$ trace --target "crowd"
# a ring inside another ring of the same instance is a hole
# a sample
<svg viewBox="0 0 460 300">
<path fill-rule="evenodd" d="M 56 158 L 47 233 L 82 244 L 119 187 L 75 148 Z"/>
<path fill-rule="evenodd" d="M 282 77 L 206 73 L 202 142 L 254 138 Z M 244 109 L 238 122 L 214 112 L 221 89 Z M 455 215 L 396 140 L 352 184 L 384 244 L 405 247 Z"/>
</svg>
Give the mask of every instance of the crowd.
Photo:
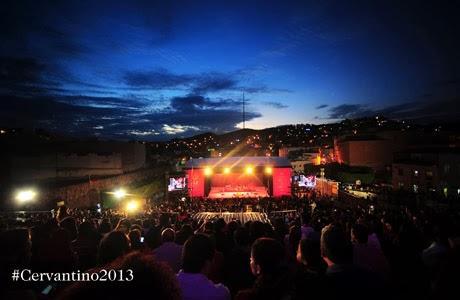
<svg viewBox="0 0 460 300">
<path fill-rule="evenodd" d="M 460 266 L 459 238 L 460 220 L 457 212 L 425 210 L 413 211 L 405 207 L 390 211 L 375 203 L 371 205 L 359 203 L 349 204 L 309 194 L 306 198 L 288 198 L 280 200 L 238 200 L 215 202 L 185 199 L 166 202 L 156 205 L 135 216 L 127 216 L 116 210 L 93 211 L 59 208 L 55 214 L 35 214 L 24 216 L 21 221 L 6 216 L 0 221 L 1 299 L 80 299 L 84 298 L 135 299 L 151 298 L 156 299 L 305 299 L 313 297 L 328 299 L 457 299 L 458 270 Z M 34 272 L 70 272 L 78 270 L 93 273 L 102 270 L 132 270 L 133 277 L 131 281 L 81 282 L 12 282 L 10 273 L 16 269 L 30 269 Z M 227 210 L 240 211 L 248 205 L 267 213 L 290 210 L 289 214 L 272 214 L 271 223 L 253 222 L 242 223 L 237 220 L 226 222 L 220 218 L 199 223 L 192 218 L 193 212 L 211 210 Z"/>
</svg>

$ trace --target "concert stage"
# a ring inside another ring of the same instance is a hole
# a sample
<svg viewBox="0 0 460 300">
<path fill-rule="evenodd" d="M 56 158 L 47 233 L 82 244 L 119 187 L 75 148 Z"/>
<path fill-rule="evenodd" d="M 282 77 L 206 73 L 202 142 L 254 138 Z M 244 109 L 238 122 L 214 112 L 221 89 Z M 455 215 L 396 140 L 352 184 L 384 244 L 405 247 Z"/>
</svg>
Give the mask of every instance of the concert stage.
<svg viewBox="0 0 460 300">
<path fill-rule="evenodd" d="M 218 187 L 212 187 L 208 195 L 208 198 L 213 199 L 219 199 L 240 198 L 263 198 L 269 196 L 267 188 L 263 187 L 254 187 L 250 188 L 240 189 L 230 186 L 227 186 L 222 188 Z"/>
<path fill-rule="evenodd" d="M 227 223 L 234 220 L 240 220 L 242 224 L 243 224 L 249 221 L 259 221 L 264 223 L 268 223 L 270 222 L 267 215 L 265 213 L 255 212 L 242 212 L 238 213 L 234 212 L 199 212 L 192 216 L 194 220 L 200 221 L 204 221 L 211 220 L 219 218 L 223 218 L 225 221 Z"/>
<path fill-rule="evenodd" d="M 185 167 L 188 185 L 188 193 L 191 198 L 196 197 L 213 199 L 255 198 L 291 196 L 291 166 L 289 160 L 279 157 L 226 157 L 220 158 L 192 159 L 188 161 Z"/>
</svg>

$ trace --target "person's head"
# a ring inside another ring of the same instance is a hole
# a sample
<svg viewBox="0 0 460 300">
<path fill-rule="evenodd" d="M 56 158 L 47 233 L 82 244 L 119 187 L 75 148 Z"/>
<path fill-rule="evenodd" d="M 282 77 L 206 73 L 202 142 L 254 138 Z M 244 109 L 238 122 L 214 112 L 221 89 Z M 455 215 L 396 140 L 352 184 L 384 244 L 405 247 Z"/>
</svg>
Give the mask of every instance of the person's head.
<svg viewBox="0 0 460 300">
<path fill-rule="evenodd" d="M 143 254 L 139 252 L 134 252 L 116 260 L 105 267 L 109 270 L 114 270 L 118 273 L 119 270 L 123 270 L 123 276 L 127 279 L 132 277 L 131 281 L 111 281 L 103 282 L 95 281 L 85 281 L 77 282 L 67 287 L 58 295 L 58 299 L 128 299 L 143 299 L 153 294 L 155 299 L 168 299 L 177 300 L 181 299 L 181 292 L 175 274 L 163 263 L 155 261 L 154 256 Z"/>
<path fill-rule="evenodd" d="M 278 270 L 284 257 L 284 249 L 280 242 L 274 239 L 270 238 L 259 238 L 254 242 L 252 246 L 251 253 L 250 265 L 252 273 L 256 276 L 274 273 Z"/>
<path fill-rule="evenodd" d="M 16 267 L 23 266 L 29 262 L 31 255 L 31 244 L 29 231 L 26 229 L 12 229 L 1 233 L 0 238 L 0 242 L 2 246 L 0 248 L 0 260 L 2 261 L 2 265 L 7 266 Z"/>
<path fill-rule="evenodd" d="M 113 261 L 117 258 L 120 257 L 129 251 L 130 247 L 130 243 L 126 235 L 121 231 L 112 231 L 103 238 L 100 243 L 99 248 L 99 264 L 103 265 L 109 263 Z"/>
<path fill-rule="evenodd" d="M 319 241 L 311 239 L 304 239 L 299 242 L 297 251 L 297 255 L 296 257 L 298 262 L 310 268 L 315 269 L 320 267 L 321 263 L 321 258 L 320 245 Z"/>
<path fill-rule="evenodd" d="M 102 234 L 108 233 L 108 232 L 112 231 L 112 225 L 109 219 L 107 218 L 104 218 L 99 226 L 99 232 Z"/>
<path fill-rule="evenodd" d="M 155 226 L 153 226 L 150 230 L 149 229 L 145 235 L 145 237 L 144 242 L 146 246 L 152 250 L 155 249 L 161 245 L 161 233 L 159 228 Z"/>
<path fill-rule="evenodd" d="M 264 223 L 263 223 L 259 221 L 255 221 L 250 224 L 250 228 L 249 226 L 251 240 L 255 241 L 256 240 L 261 237 L 264 237 L 266 233 Z"/>
<path fill-rule="evenodd" d="M 91 222 L 85 221 L 80 224 L 78 228 L 78 235 L 82 237 L 90 237 L 92 234 L 94 230 L 94 228 Z"/>
<path fill-rule="evenodd" d="M 214 230 L 214 226 L 212 222 L 208 221 L 204 224 L 204 228 L 206 232 L 213 232 Z"/>
<path fill-rule="evenodd" d="M 163 230 L 161 235 L 163 244 L 165 242 L 174 242 L 175 238 L 175 232 L 174 230 L 170 228 L 167 228 Z"/>
<path fill-rule="evenodd" d="M 289 243 L 291 247 L 292 251 L 296 251 L 300 240 L 301 238 L 301 230 L 299 226 L 295 225 L 292 225 L 289 230 L 289 234 L 288 239 L 289 237 Z"/>
<path fill-rule="evenodd" d="M 352 258 L 352 248 L 342 229 L 336 225 L 331 224 L 324 227 L 322 231 L 320 245 L 321 255 L 328 266 L 336 264 L 346 264 L 351 262 Z"/>
<path fill-rule="evenodd" d="M 131 249 L 136 250 L 138 250 L 142 248 L 141 237 L 141 231 L 137 229 L 133 229 L 129 232 L 128 236 L 130 241 L 131 247 Z"/>
<path fill-rule="evenodd" d="M 215 251 L 215 246 L 211 239 L 207 236 L 203 234 L 195 234 L 188 239 L 185 243 L 183 247 L 182 254 L 182 267 L 184 272 L 189 273 L 202 273 L 206 274 L 210 267 L 212 263 L 214 257 Z"/>
<path fill-rule="evenodd" d="M 115 229 L 115 230 L 120 231 L 121 231 L 125 234 L 127 234 L 128 233 L 131 226 L 131 222 L 127 219 L 120 219 Z"/>
<path fill-rule="evenodd" d="M 62 221 L 62 220 L 68 216 L 69 216 L 67 209 L 68 208 L 64 205 L 63 205 L 59 207 L 57 211 L 56 218 L 58 222 Z"/>
<path fill-rule="evenodd" d="M 76 222 L 74 218 L 70 216 L 69 216 L 62 219 L 61 220 L 59 224 L 60 227 L 68 232 L 70 240 L 74 240 L 77 236 L 77 231 L 78 233 Z"/>
<path fill-rule="evenodd" d="M 358 243 L 361 244 L 365 244 L 368 242 L 368 238 L 369 232 L 366 226 L 358 223 L 353 226 L 351 232 L 351 238 L 352 242 Z"/>
<path fill-rule="evenodd" d="M 244 247 L 244 246 L 248 246 L 250 243 L 250 237 L 248 228 L 240 227 L 234 231 L 234 240 L 236 244 L 236 245 Z"/>
<path fill-rule="evenodd" d="M 193 231 L 192 226 L 188 224 L 184 224 L 176 235 L 176 237 L 175 242 L 181 245 L 183 245 L 188 238 L 193 235 Z"/>
</svg>

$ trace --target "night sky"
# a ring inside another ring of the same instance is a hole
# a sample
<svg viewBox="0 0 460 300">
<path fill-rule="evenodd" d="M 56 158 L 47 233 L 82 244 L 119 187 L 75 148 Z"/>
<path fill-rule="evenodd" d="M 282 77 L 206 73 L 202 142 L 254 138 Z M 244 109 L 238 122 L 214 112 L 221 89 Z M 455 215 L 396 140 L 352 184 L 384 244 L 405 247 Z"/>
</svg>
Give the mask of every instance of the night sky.
<svg viewBox="0 0 460 300">
<path fill-rule="evenodd" d="M 454 1 L 265 1 L 70 1 L 2 1 L 0 12 L 0 126 L 41 128 L 70 135 L 123 139 L 162 140 L 210 131 L 222 133 L 242 126 L 242 98 L 245 94 L 247 127 L 258 129 L 286 124 L 335 122 L 342 119 L 382 114 L 392 118 L 417 119 L 421 121 L 452 120 L 458 117 L 460 49 L 459 4 Z"/>
</svg>

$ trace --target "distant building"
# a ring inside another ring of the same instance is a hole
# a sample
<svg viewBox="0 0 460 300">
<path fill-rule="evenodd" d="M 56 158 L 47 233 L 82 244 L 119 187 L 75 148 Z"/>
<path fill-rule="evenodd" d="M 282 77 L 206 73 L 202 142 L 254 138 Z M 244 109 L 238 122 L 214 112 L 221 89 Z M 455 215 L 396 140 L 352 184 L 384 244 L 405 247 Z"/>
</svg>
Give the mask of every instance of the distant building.
<svg viewBox="0 0 460 300">
<path fill-rule="evenodd" d="M 392 166 L 392 184 L 394 189 L 401 189 L 416 192 L 429 192 L 429 191 L 442 193 L 446 196 L 460 196 L 460 149 L 456 148 L 442 148 L 438 149 L 432 148 L 430 149 L 422 149 L 405 151 L 397 154 L 395 158 L 395 162 Z"/>
<path fill-rule="evenodd" d="M 23 182 L 36 180 L 59 179 L 72 179 L 83 178 L 91 176 L 109 176 L 122 174 L 131 172 L 145 167 L 146 159 L 146 154 L 145 145 L 141 143 L 135 143 L 108 141 L 67 141 L 63 142 L 46 144 L 35 147 L 26 148 L 16 152 L 7 154 L 7 165 L 3 167 L 4 174 L 9 181 L 16 182 Z"/>
<path fill-rule="evenodd" d="M 11 178 L 19 181 L 30 180 L 44 180 L 52 178 L 62 179 L 65 178 L 78 178 L 92 176 L 103 176 L 118 175 L 123 173 L 121 154 L 119 153 L 102 154 L 90 153 L 82 155 L 71 153 L 58 153 L 54 154 L 46 154 L 22 156 L 12 156 L 10 160 L 11 172 Z"/>
<path fill-rule="evenodd" d="M 391 165 L 393 160 L 394 144 L 389 140 L 373 136 L 348 136 L 343 138 L 338 138 L 334 140 L 334 156 L 337 162 L 353 166 L 364 166 L 369 167 L 375 170 L 382 170 Z"/>
</svg>

